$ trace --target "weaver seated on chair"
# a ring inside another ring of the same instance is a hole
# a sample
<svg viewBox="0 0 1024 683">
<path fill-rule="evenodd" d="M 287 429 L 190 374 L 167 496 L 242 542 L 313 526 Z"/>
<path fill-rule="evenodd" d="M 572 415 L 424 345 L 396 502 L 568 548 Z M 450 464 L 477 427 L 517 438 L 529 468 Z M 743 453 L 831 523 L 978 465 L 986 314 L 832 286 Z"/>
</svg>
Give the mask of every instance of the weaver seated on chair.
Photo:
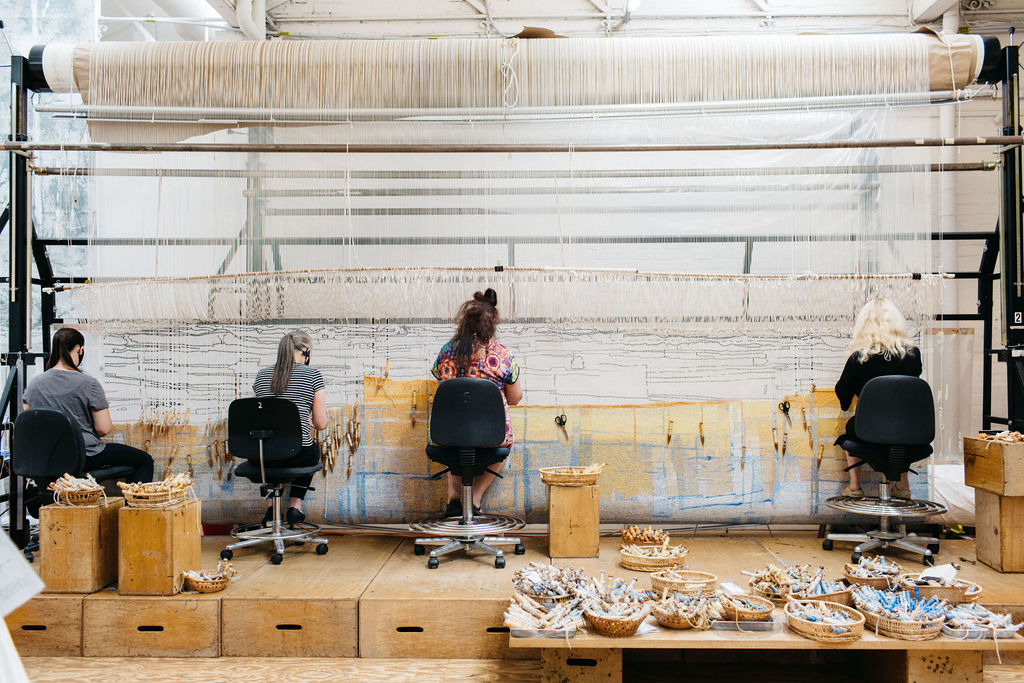
<svg viewBox="0 0 1024 683">
<path fill-rule="evenodd" d="M 281 564 L 285 550 L 285 542 L 317 543 L 316 553 L 322 555 L 328 551 L 327 538 L 315 537 L 320 531 L 320 526 L 297 522 L 289 529 L 283 525 L 281 503 L 284 487 L 296 478 L 310 476 L 321 468 L 320 464 L 301 466 L 278 466 L 281 462 L 293 458 L 302 448 L 303 430 L 297 406 L 287 399 L 267 397 L 237 399 L 229 406 L 228 429 L 228 448 L 232 456 L 248 460 L 235 468 L 235 474 L 261 485 L 261 495 L 272 499 L 272 514 L 269 527 L 261 523 L 236 527 L 231 534 L 240 540 L 227 546 L 221 553 L 222 559 L 232 559 L 234 549 L 261 543 L 272 543 L 275 550 L 270 559 L 272 564 Z"/>
<path fill-rule="evenodd" d="M 437 568 L 439 556 L 460 549 L 474 548 L 495 555 L 495 568 L 505 567 L 504 552 L 491 544 L 516 544 L 515 554 L 526 552 L 519 539 L 496 535 L 523 527 L 524 522 L 516 518 L 496 515 L 474 513 L 472 502 L 473 478 L 488 470 L 490 465 L 505 460 L 510 450 L 500 445 L 505 438 L 505 411 L 500 388 L 488 379 L 462 377 L 450 379 L 439 384 L 433 403 L 428 430 L 432 443 L 426 447 L 427 457 L 446 466 L 434 479 L 451 471 L 461 478 L 463 491 L 461 496 L 462 516 L 441 517 L 410 524 L 415 532 L 437 534 L 437 538 L 417 538 L 414 547 L 416 554 L 424 554 L 426 545 L 443 546 L 430 551 L 427 568 Z"/>
<path fill-rule="evenodd" d="M 129 480 L 136 469 L 130 466 L 98 466 L 89 468 L 82 432 L 76 421 L 62 409 L 38 408 L 22 411 L 15 421 L 11 451 L 12 474 L 35 481 L 36 495 L 26 496 L 25 509 L 34 517 L 39 517 L 39 506 L 54 502 L 46 486 L 66 473 L 79 477 L 89 473 L 98 482 L 109 480 Z M 31 542 L 25 549 L 25 556 L 31 560 L 33 551 L 39 548 L 37 544 Z"/>
<path fill-rule="evenodd" d="M 855 423 L 856 439 L 845 439 L 844 448 L 859 461 L 849 467 L 859 467 L 866 464 L 885 476 L 885 482 L 880 484 L 877 497 L 836 496 L 826 502 L 832 508 L 850 513 L 880 516 L 880 529 L 862 534 L 828 534 L 823 543 L 823 549 L 832 550 L 834 540 L 861 542 L 855 548 L 852 561 L 856 563 L 864 551 L 891 547 L 921 554 L 925 564 L 934 564 L 932 554 L 938 551 L 938 539 L 907 534 L 901 518 L 923 517 L 946 512 L 944 507 L 931 501 L 895 498 L 891 497 L 891 489 L 904 473 L 912 472 L 911 465 L 931 454 L 935 430 L 932 392 L 927 382 L 917 377 L 890 375 L 871 379 L 865 384 L 856 410 Z M 890 521 L 894 517 L 898 522 L 898 530 L 890 531 Z"/>
</svg>

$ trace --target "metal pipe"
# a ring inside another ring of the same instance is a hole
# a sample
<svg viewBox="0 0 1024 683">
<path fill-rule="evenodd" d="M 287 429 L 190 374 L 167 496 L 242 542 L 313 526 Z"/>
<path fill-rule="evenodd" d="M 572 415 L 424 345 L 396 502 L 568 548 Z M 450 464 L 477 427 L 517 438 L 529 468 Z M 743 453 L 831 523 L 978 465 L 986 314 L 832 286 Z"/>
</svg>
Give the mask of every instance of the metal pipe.
<svg viewBox="0 0 1024 683">
<path fill-rule="evenodd" d="M 677 235 L 582 236 L 573 238 L 573 244 L 656 244 L 731 243 L 874 242 L 921 241 L 941 239 L 970 241 L 988 239 L 990 232 L 961 232 L 950 235 L 935 232 L 926 234 L 886 232 L 864 236 L 852 233 L 826 235 L 812 234 L 745 234 L 723 235 L 709 234 Z M 429 236 L 384 237 L 375 235 L 367 237 L 347 236 L 328 237 L 320 236 L 261 237 L 257 242 L 261 244 L 287 246 L 315 245 L 328 246 L 462 245 L 495 244 L 496 239 L 486 236 Z M 56 247 L 113 246 L 220 246 L 249 244 L 249 239 L 244 236 L 191 238 L 113 237 L 55 239 L 40 239 L 41 244 Z M 513 245 L 557 244 L 563 239 L 555 235 L 547 236 L 511 237 L 503 241 Z"/>
<path fill-rule="evenodd" d="M 997 92 L 994 87 L 986 86 L 970 91 L 959 90 L 894 94 L 850 95 L 825 97 L 781 98 L 766 100 L 728 100 L 717 102 L 693 102 L 615 105 L 518 107 L 513 109 L 493 107 L 467 108 L 384 108 L 366 109 L 191 107 L 61 104 L 37 105 L 34 110 L 40 113 L 67 114 L 76 117 L 148 122 L 161 121 L 211 123 L 265 122 L 269 123 L 302 121 L 311 123 L 390 120 L 397 119 L 435 119 L 449 122 L 470 119 L 503 121 L 530 118 L 576 118 L 591 119 L 597 116 L 611 116 L 705 114 L 734 112 L 803 110 L 808 108 L 827 110 L 873 106 L 912 106 L 970 100 L 985 96 L 995 98 Z"/>
<path fill-rule="evenodd" d="M 858 165 L 837 167 L 830 166 L 694 169 L 665 169 L 542 171 L 538 170 L 422 171 L 275 170 L 259 171 L 261 177 L 269 178 L 364 179 L 442 179 L 448 181 L 462 179 L 561 179 L 570 177 L 575 180 L 594 179 L 668 178 L 750 176 L 815 175 L 854 175 L 871 173 L 970 172 L 998 170 L 1000 164 L 994 162 L 959 162 L 951 164 L 885 164 L 877 166 Z M 245 178 L 256 172 L 244 169 L 158 168 L 109 168 L 44 166 L 31 169 L 35 174 L 41 176 L 155 177 Z"/>
<path fill-rule="evenodd" d="M 53 151 L 120 152 L 144 152 L 337 153 L 347 154 L 422 153 L 453 154 L 478 153 L 506 154 L 511 153 L 555 153 L 676 152 L 723 152 L 769 150 L 862 149 L 889 148 L 933 148 L 969 146 L 1019 147 L 1024 141 L 1022 135 L 1003 135 L 990 137 L 920 138 L 902 138 L 871 140 L 852 140 L 714 144 L 591 145 L 583 144 L 395 144 L 283 143 L 261 144 L 186 143 L 12 142 L 0 142 L 0 150 L 15 152 Z"/>
</svg>

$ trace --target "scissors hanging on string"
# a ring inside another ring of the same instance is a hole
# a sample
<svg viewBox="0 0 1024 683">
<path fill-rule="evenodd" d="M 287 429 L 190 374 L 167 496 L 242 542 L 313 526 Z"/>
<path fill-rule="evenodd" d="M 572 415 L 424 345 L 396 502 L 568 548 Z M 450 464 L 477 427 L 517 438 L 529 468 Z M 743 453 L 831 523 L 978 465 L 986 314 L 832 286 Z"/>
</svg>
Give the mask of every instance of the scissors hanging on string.
<svg viewBox="0 0 1024 683">
<path fill-rule="evenodd" d="M 792 425 L 792 419 L 790 415 L 791 404 L 788 400 L 784 400 L 778 404 L 778 409 L 782 412 L 785 417 L 787 421 L 787 425 L 791 427 Z"/>
</svg>

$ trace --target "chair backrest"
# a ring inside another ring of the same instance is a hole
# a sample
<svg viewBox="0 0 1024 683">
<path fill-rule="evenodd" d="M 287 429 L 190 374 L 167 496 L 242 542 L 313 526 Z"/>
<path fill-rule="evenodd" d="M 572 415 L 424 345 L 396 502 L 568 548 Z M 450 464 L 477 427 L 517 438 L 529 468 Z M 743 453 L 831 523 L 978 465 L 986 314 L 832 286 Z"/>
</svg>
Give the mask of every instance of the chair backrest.
<svg viewBox="0 0 1024 683">
<path fill-rule="evenodd" d="M 487 379 L 462 377 L 446 380 L 440 383 L 435 394 L 429 420 L 429 432 L 431 440 L 440 446 L 471 448 L 488 448 L 500 446 L 505 438 L 505 410 L 500 387 Z"/>
<path fill-rule="evenodd" d="M 263 440 L 263 460 L 267 462 L 287 459 L 298 454 L 302 446 L 303 431 L 297 406 L 289 400 L 275 397 L 237 399 L 230 404 L 228 419 L 228 449 L 232 456 L 258 462 L 260 441 Z"/>
<path fill-rule="evenodd" d="M 84 470 L 86 454 L 84 442 L 80 425 L 64 410 L 50 408 L 34 408 L 22 412 L 16 417 L 11 448 L 11 462 L 14 473 L 20 476 L 46 481 L 57 479 L 66 472 L 76 477 Z"/>
<path fill-rule="evenodd" d="M 935 434 L 934 405 L 931 390 L 927 382 L 918 377 L 894 375 L 873 378 L 866 383 L 860 394 L 856 411 L 855 427 L 858 440 L 871 443 L 895 446 L 924 446 L 933 442 Z"/>
</svg>

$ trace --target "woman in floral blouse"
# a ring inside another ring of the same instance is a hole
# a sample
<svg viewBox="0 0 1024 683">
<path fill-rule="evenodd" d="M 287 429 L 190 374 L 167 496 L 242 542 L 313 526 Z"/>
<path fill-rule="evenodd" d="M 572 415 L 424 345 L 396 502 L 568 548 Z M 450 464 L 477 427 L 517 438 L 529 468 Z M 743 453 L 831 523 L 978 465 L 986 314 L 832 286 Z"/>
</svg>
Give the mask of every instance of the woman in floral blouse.
<svg viewBox="0 0 1024 683">
<path fill-rule="evenodd" d="M 508 416 L 508 405 L 516 405 L 522 400 L 523 393 L 519 377 L 519 366 L 510 349 L 494 339 L 499 321 L 496 292 L 489 288 L 484 293 L 476 292 L 473 298 L 461 306 L 456 318 L 456 332 L 452 339 L 442 347 L 432 368 L 432 373 L 440 382 L 456 377 L 480 377 L 494 382 L 502 391 L 506 422 L 505 439 L 501 446 L 511 447 L 514 439 Z M 449 516 L 461 515 L 461 480 L 449 472 L 448 477 L 448 501 L 445 512 Z M 495 478 L 493 474 L 486 472 L 474 478 L 473 499 L 474 514 L 478 513 L 483 495 Z M 505 461 L 490 464 L 490 469 L 500 473 Z"/>
</svg>

